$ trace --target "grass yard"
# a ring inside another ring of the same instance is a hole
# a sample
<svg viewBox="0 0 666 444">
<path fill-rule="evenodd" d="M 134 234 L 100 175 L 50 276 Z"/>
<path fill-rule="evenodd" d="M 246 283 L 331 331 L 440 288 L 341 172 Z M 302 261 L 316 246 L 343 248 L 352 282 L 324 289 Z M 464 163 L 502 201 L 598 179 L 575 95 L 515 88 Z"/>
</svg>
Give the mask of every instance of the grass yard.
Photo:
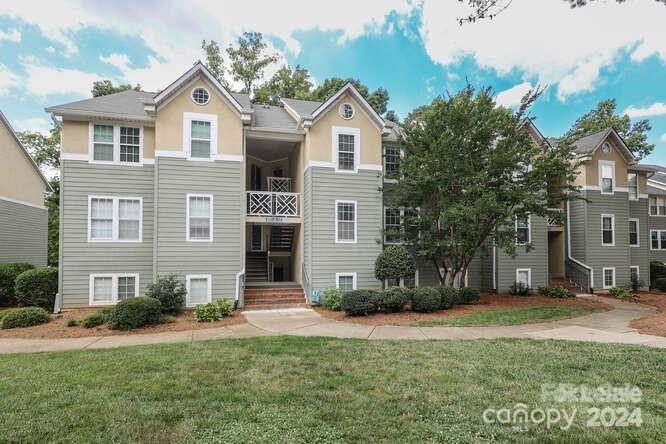
<svg viewBox="0 0 666 444">
<path fill-rule="evenodd" d="M 666 432 L 666 363 L 663 350 L 632 346 L 551 341 L 515 340 L 444 341 L 375 341 L 288 337 L 256 338 L 55 353 L 0 356 L 0 442 L 322 442 L 341 441 L 372 442 L 480 441 L 583 442 L 663 442 Z M 643 390 L 642 413 L 643 425 L 639 428 L 584 428 L 588 416 L 581 414 L 589 405 L 555 404 L 560 408 L 578 407 L 581 412 L 568 433 L 539 424 L 522 433 L 509 426 L 483 424 L 482 413 L 487 408 L 512 408 L 517 402 L 545 409 L 553 404 L 541 402 L 541 383 L 572 383 L 593 386 L 635 384 Z"/>
<path fill-rule="evenodd" d="M 585 315 L 602 310 L 600 308 L 592 307 L 558 306 L 529 306 L 527 307 L 521 307 L 487 311 L 481 311 L 463 315 L 457 317 L 434 320 L 424 321 L 415 325 L 422 326 L 492 326 L 513 325 L 551 321 Z"/>
</svg>

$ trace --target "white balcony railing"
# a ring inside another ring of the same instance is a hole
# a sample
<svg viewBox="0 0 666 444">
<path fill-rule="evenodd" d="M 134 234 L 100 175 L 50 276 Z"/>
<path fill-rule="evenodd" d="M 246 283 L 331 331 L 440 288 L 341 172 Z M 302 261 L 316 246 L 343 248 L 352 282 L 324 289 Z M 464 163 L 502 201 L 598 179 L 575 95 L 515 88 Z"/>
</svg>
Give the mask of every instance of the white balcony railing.
<svg viewBox="0 0 666 444">
<path fill-rule="evenodd" d="M 267 177 L 268 189 L 269 191 L 278 192 L 291 192 L 291 178 L 285 177 Z"/>
<path fill-rule="evenodd" d="M 299 207 L 300 193 L 260 191 L 247 191 L 247 214 L 251 216 L 270 216 L 295 217 L 299 217 Z"/>
</svg>

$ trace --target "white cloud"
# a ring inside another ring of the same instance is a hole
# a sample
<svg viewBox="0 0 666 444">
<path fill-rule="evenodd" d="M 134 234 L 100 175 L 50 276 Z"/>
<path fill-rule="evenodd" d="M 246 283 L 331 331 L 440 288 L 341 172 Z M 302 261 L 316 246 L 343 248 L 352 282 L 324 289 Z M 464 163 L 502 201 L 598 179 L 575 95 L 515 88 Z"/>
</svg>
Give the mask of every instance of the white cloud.
<svg viewBox="0 0 666 444">
<path fill-rule="evenodd" d="M 129 69 L 130 59 L 126 54 L 121 54 L 113 53 L 108 56 L 104 57 L 105 56 L 100 56 L 100 60 L 105 63 L 109 64 L 117 68 L 122 71 L 125 71 Z"/>
<path fill-rule="evenodd" d="M 634 61 L 644 60 L 647 56 L 656 55 L 666 62 L 666 40 L 663 29 L 666 12 L 665 6 L 654 1 L 618 3 L 614 1 L 592 3 L 582 8 L 571 9 L 568 2 L 555 0 L 542 1 L 526 0 L 514 0 L 509 8 L 493 19 L 460 26 L 455 19 L 469 13 L 468 2 L 424 0 L 421 34 L 430 57 L 443 65 L 455 64 L 466 56 L 472 56 L 481 67 L 495 69 L 500 76 L 516 70 L 522 71 L 525 80 L 535 80 L 543 84 L 558 84 L 557 98 L 564 100 L 571 95 L 592 90 L 598 85 L 601 70 L 612 65 L 622 51 L 628 51 Z"/>
<path fill-rule="evenodd" d="M 11 71 L 4 65 L 0 63 L 0 94 L 6 94 L 10 88 L 18 84 L 19 79 L 17 75 Z"/>
<path fill-rule="evenodd" d="M 42 65 L 33 61 L 27 61 L 23 66 L 26 71 L 26 76 L 24 80 L 27 92 L 39 96 L 43 96 L 72 93 L 82 96 L 90 96 L 90 92 L 93 82 L 103 77 L 94 73 L 74 69 L 56 68 Z"/>
<path fill-rule="evenodd" d="M 522 99 L 526 93 L 533 89 L 533 85 L 529 82 L 523 82 L 501 92 L 496 95 L 495 99 L 496 103 L 501 106 L 508 107 L 512 107 L 520 105 Z"/>
<path fill-rule="evenodd" d="M 40 117 L 34 117 L 30 118 L 15 120 L 12 123 L 13 128 L 17 131 L 35 131 L 41 133 L 48 136 L 52 125 L 48 118 Z"/>
<path fill-rule="evenodd" d="M 632 118 L 652 116 L 666 115 L 666 103 L 661 102 L 657 102 L 646 107 L 642 108 L 631 106 L 624 110 L 624 114 L 626 114 Z"/>
<path fill-rule="evenodd" d="M 6 32 L 2 30 L 0 30 L 0 41 L 5 40 L 13 42 L 18 43 L 21 41 L 21 32 L 15 29 L 10 31 L 9 30 Z"/>
<path fill-rule="evenodd" d="M 659 140 L 662 142 L 666 143 L 666 133 L 665 133 L 661 135 Z"/>
</svg>

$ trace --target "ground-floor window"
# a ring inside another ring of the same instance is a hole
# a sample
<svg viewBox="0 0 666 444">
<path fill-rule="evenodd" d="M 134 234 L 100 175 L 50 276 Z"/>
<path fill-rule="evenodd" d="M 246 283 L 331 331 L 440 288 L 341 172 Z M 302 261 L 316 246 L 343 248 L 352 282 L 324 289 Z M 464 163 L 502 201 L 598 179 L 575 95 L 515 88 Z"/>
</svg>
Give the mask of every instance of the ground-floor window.
<svg viewBox="0 0 666 444">
<path fill-rule="evenodd" d="M 615 268 L 613 267 L 614 268 L 608 267 L 610 268 L 603 268 L 603 288 L 606 289 L 611 288 L 615 286 Z"/>
<path fill-rule="evenodd" d="M 666 250 L 666 230 L 650 230 L 651 240 L 651 250 Z"/>
<path fill-rule="evenodd" d="M 89 288 L 89 305 L 107 305 L 114 304 L 122 300 L 137 296 L 139 292 L 139 274 L 112 273 L 106 273 L 102 274 L 94 274 L 90 275 Z"/>
<path fill-rule="evenodd" d="M 211 275 L 186 275 L 186 287 L 187 291 L 186 304 L 189 307 L 193 307 L 200 304 L 208 303 L 212 301 L 212 282 Z"/>
<path fill-rule="evenodd" d="M 415 273 L 407 277 L 398 279 L 387 279 L 385 282 L 385 286 L 388 288 L 395 287 L 410 288 L 414 288 L 418 286 L 418 270 L 416 270 Z"/>
<path fill-rule="evenodd" d="M 336 287 L 344 291 L 351 291 L 356 289 L 357 283 L 357 277 L 356 273 L 336 273 Z"/>
<path fill-rule="evenodd" d="M 531 288 L 531 269 L 529 268 L 522 268 L 520 269 L 516 269 L 516 283 L 518 284 L 522 284 L 528 288 Z"/>
<path fill-rule="evenodd" d="M 640 274 L 639 271 L 639 266 L 630 266 L 630 278 L 631 282 L 638 281 L 639 279 Z"/>
</svg>

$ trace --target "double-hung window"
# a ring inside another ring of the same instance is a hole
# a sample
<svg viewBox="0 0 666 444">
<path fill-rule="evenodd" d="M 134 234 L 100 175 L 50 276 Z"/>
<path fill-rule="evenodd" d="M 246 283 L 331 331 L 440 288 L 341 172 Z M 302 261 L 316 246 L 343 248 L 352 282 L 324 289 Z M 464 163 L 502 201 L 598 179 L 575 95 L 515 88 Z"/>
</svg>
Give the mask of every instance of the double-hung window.
<svg viewBox="0 0 666 444">
<path fill-rule="evenodd" d="M 142 198 L 133 197 L 89 196 L 88 241 L 97 241 L 140 242 L 142 238 Z"/>
<path fill-rule="evenodd" d="M 666 230 L 651 230 L 650 234 L 651 240 L 651 250 L 666 250 Z"/>
<path fill-rule="evenodd" d="M 395 208 L 385 207 L 385 243 L 388 244 L 396 243 L 401 241 L 401 211 L 399 208 Z"/>
<path fill-rule="evenodd" d="M 603 246 L 614 246 L 614 215 L 607 215 L 605 214 L 601 216 L 602 245 Z"/>
<path fill-rule="evenodd" d="M 338 134 L 338 170 L 355 171 L 355 143 L 353 134 Z"/>
<path fill-rule="evenodd" d="M 342 127 L 333 126 L 332 130 L 333 136 L 333 161 L 335 164 L 335 172 L 354 173 L 358 171 L 360 159 L 360 129 L 356 128 Z"/>
<path fill-rule="evenodd" d="M 649 198 L 649 214 L 652 216 L 666 216 L 666 197 L 657 197 L 653 196 Z"/>
<path fill-rule="evenodd" d="M 629 199 L 632 200 L 638 200 L 638 177 L 636 173 L 628 173 L 628 191 Z"/>
<path fill-rule="evenodd" d="M 120 163 L 138 163 L 140 160 L 140 129 L 133 127 L 120 127 Z"/>
<path fill-rule="evenodd" d="M 613 194 L 615 187 L 615 163 L 612 161 L 605 161 L 601 160 L 599 163 L 599 171 L 600 189 L 601 193 L 606 194 Z"/>
<path fill-rule="evenodd" d="M 640 279 L 640 275 L 639 266 L 630 266 L 630 282 L 635 282 L 639 280 Z"/>
<path fill-rule="evenodd" d="M 531 269 L 529 268 L 524 268 L 520 269 L 516 269 L 516 283 L 521 284 L 528 288 L 531 288 Z"/>
<path fill-rule="evenodd" d="M 416 272 L 406 277 L 397 279 L 387 279 L 385 282 L 386 288 L 399 287 L 412 289 L 418 287 L 418 270 Z"/>
<path fill-rule="evenodd" d="M 93 130 L 93 161 L 114 162 L 114 126 L 110 125 L 99 125 L 95 124 Z"/>
<path fill-rule="evenodd" d="M 193 158 L 200 158 L 209 159 L 211 156 L 211 122 L 203 121 L 191 120 L 191 139 L 190 156 Z"/>
<path fill-rule="evenodd" d="M 336 201 L 335 204 L 336 208 L 335 219 L 335 229 L 336 243 L 355 243 L 357 239 L 356 238 L 357 227 L 356 226 L 357 217 L 356 210 L 356 201 Z"/>
<path fill-rule="evenodd" d="M 90 123 L 91 148 L 90 159 L 91 162 L 137 165 L 142 164 L 142 128 L 138 127 Z"/>
<path fill-rule="evenodd" d="M 187 207 L 187 220 L 186 239 L 189 241 L 213 241 L 213 199 L 212 195 L 194 194 L 188 194 L 186 203 Z"/>
<path fill-rule="evenodd" d="M 105 274 L 94 274 L 90 275 L 89 292 L 89 305 L 106 305 L 113 304 L 119 301 L 134 297 L 139 294 L 139 275 L 135 273 L 130 274 L 118 273 L 109 273 Z"/>
<path fill-rule="evenodd" d="M 384 165 L 385 177 L 388 179 L 397 179 L 399 176 L 399 164 L 401 156 L 400 148 L 395 146 L 385 146 L 384 151 Z"/>
<path fill-rule="evenodd" d="M 518 215 L 516 218 L 516 240 L 517 244 L 527 244 L 531 242 L 531 230 L 530 215 Z"/>
<path fill-rule="evenodd" d="M 604 268 L 602 269 L 603 283 L 603 289 L 607 289 L 611 288 L 615 286 L 615 268 L 611 267 L 607 267 L 609 268 Z"/>
<path fill-rule="evenodd" d="M 212 301 L 212 286 L 211 282 L 212 280 L 211 275 L 186 275 L 186 288 L 187 292 L 186 303 L 186 307 L 193 307 L 200 304 L 205 304 Z"/>
<path fill-rule="evenodd" d="M 629 245 L 633 247 L 638 247 L 640 242 L 639 241 L 639 219 L 633 218 L 628 220 L 629 228 Z"/>
<path fill-rule="evenodd" d="M 213 160 L 217 152 L 217 115 L 185 112 L 183 115 L 183 147 L 186 158 L 194 160 Z"/>
<path fill-rule="evenodd" d="M 345 292 L 355 290 L 356 288 L 356 283 L 357 277 L 356 273 L 352 272 L 347 272 L 345 273 L 336 273 L 336 288 L 337 288 Z"/>
</svg>

